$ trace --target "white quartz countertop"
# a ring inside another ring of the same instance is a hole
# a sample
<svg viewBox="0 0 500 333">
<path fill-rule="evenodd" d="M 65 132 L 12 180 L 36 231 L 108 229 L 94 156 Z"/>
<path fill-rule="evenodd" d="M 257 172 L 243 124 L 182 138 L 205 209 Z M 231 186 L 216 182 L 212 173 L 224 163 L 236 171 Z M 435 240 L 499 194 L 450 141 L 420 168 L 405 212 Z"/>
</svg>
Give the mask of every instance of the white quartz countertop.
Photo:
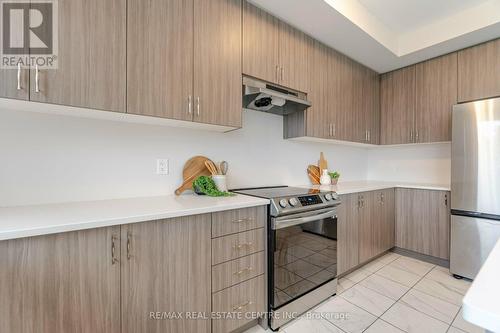
<svg viewBox="0 0 500 333">
<path fill-rule="evenodd" d="M 191 194 L 177 196 L 172 195 L 166 196 L 77 202 L 27 206 L 0 207 L 0 240 L 12 239 L 33 236 L 102 227 L 176 217 L 201 214 L 264 205 L 268 204 L 270 200 L 241 195 L 216 198 Z"/>
<path fill-rule="evenodd" d="M 335 191 L 339 194 L 347 194 L 371 191 L 386 189 L 391 188 L 407 188 L 420 189 L 431 190 L 450 191 L 450 185 L 444 184 L 430 184 L 422 183 L 400 182 L 371 181 L 350 181 L 344 182 L 340 181 L 337 185 L 315 185 L 312 187 L 320 189 Z M 306 185 L 305 187 L 311 187 L 311 185 Z"/>
<path fill-rule="evenodd" d="M 463 300 L 463 318 L 476 325 L 486 329 L 492 332 L 500 332 L 500 244 L 499 240 L 482 267 L 472 284 Z"/>
</svg>

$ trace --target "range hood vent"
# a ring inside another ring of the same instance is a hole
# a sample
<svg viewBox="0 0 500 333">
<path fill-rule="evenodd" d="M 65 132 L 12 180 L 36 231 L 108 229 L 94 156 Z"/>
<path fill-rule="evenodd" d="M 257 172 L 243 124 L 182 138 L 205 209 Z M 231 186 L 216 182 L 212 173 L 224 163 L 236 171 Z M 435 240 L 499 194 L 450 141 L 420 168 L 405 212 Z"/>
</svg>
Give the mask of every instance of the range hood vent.
<svg viewBox="0 0 500 333">
<path fill-rule="evenodd" d="M 301 92 L 295 91 L 271 84 L 255 79 L 248 77 L 243 77 L 243 108 L 245 108 L 280 115 L 285 115 L 304 110 L 311 106 L 311 104 L 306 98 L 306 94 Z"/>
</svg>

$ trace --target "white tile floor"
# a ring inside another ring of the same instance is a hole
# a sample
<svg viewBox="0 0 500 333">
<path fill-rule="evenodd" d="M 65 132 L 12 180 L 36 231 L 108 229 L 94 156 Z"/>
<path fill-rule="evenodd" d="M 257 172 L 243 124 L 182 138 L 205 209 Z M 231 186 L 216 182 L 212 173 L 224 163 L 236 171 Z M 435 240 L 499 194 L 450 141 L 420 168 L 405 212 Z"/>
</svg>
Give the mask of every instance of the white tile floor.
<svg viewBox="0 0 500 333">
<path fill-rule="evenodd" d="M 461 301 L 470 285 L 469 281 L 453 279 L 447 269 L 393 253 L 389 253 L 339 280 L 338 294 L 319 305 L 303 316 L 284 326 L 280 332 L 291 333 L 320 333 L 324 332 L 345 333 L 399 333 L 403 332 L 416 333 L 470 333 L 483 332 L 485 331 L 465 321 L 461 315 Z M 257 325 L 245 333 L 260 333 L 265 331 Z"/>
</svg>

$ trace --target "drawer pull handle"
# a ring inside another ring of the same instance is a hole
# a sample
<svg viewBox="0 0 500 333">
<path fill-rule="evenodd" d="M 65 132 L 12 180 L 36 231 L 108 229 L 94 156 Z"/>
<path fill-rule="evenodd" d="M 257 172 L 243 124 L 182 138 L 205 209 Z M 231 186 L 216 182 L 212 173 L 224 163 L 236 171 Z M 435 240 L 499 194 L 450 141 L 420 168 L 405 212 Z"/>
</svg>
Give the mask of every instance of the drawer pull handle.
<svg viewBox="0 0 500 333">
<path fill-rule="evenodd" d="M 241 304 L 234 307 L 233 306 L 233 311 L 235 311 L 242 310 L 243 308 L 253 304 L 253 302 L 251 301 L 246 301 L 246 302 Z"/>
<path fill-rule="evenodd" d="M 234 223 L 239 223 L 250 222 L 254 220 L 251 218 L 244 218 L 240 219 L 231 221 Z"/>
<path fill-rule="evenodd" d="M 245 243 L 237 245 L 234 246 L 235 249 L 240 250 L 244 248 L 249 248 L 253 246 L 253 243 L 251 242 L 247 242 L 249 243 Z"/>
<path fill-rule="evenodd" d="M 248 271 L 249 272 L 253 270 L 253 267 L 249 266 L 249 267 L 244 268 L 236 272 L 234 272 L 234 275 L 240 275 Z"/>
<path fill-rule="evenodd" d="M 111 240 L 111 247 L 112 265 L 116 264 L 114 263 L 119 263 L 119 259 L 116 256 L 116 249 L 115 242 L 117 241 L 117 237 L 114 235 L 112 235 Z"/>
</svg>

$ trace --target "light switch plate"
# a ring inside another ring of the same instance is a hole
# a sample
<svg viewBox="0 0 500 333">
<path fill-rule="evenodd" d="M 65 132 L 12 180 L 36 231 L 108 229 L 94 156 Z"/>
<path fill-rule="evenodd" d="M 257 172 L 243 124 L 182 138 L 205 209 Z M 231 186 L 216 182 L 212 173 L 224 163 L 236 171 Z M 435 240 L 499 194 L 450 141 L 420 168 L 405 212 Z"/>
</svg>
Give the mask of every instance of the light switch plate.
<svg viewBox="0 0 500 333">
<path fill-rule="evenodd" d="M 157 159 L 157 169 L 156 171 L 157 175 L 168 175 L 169 173 L 169 160 L 167 159 Z"/>
</svg>

